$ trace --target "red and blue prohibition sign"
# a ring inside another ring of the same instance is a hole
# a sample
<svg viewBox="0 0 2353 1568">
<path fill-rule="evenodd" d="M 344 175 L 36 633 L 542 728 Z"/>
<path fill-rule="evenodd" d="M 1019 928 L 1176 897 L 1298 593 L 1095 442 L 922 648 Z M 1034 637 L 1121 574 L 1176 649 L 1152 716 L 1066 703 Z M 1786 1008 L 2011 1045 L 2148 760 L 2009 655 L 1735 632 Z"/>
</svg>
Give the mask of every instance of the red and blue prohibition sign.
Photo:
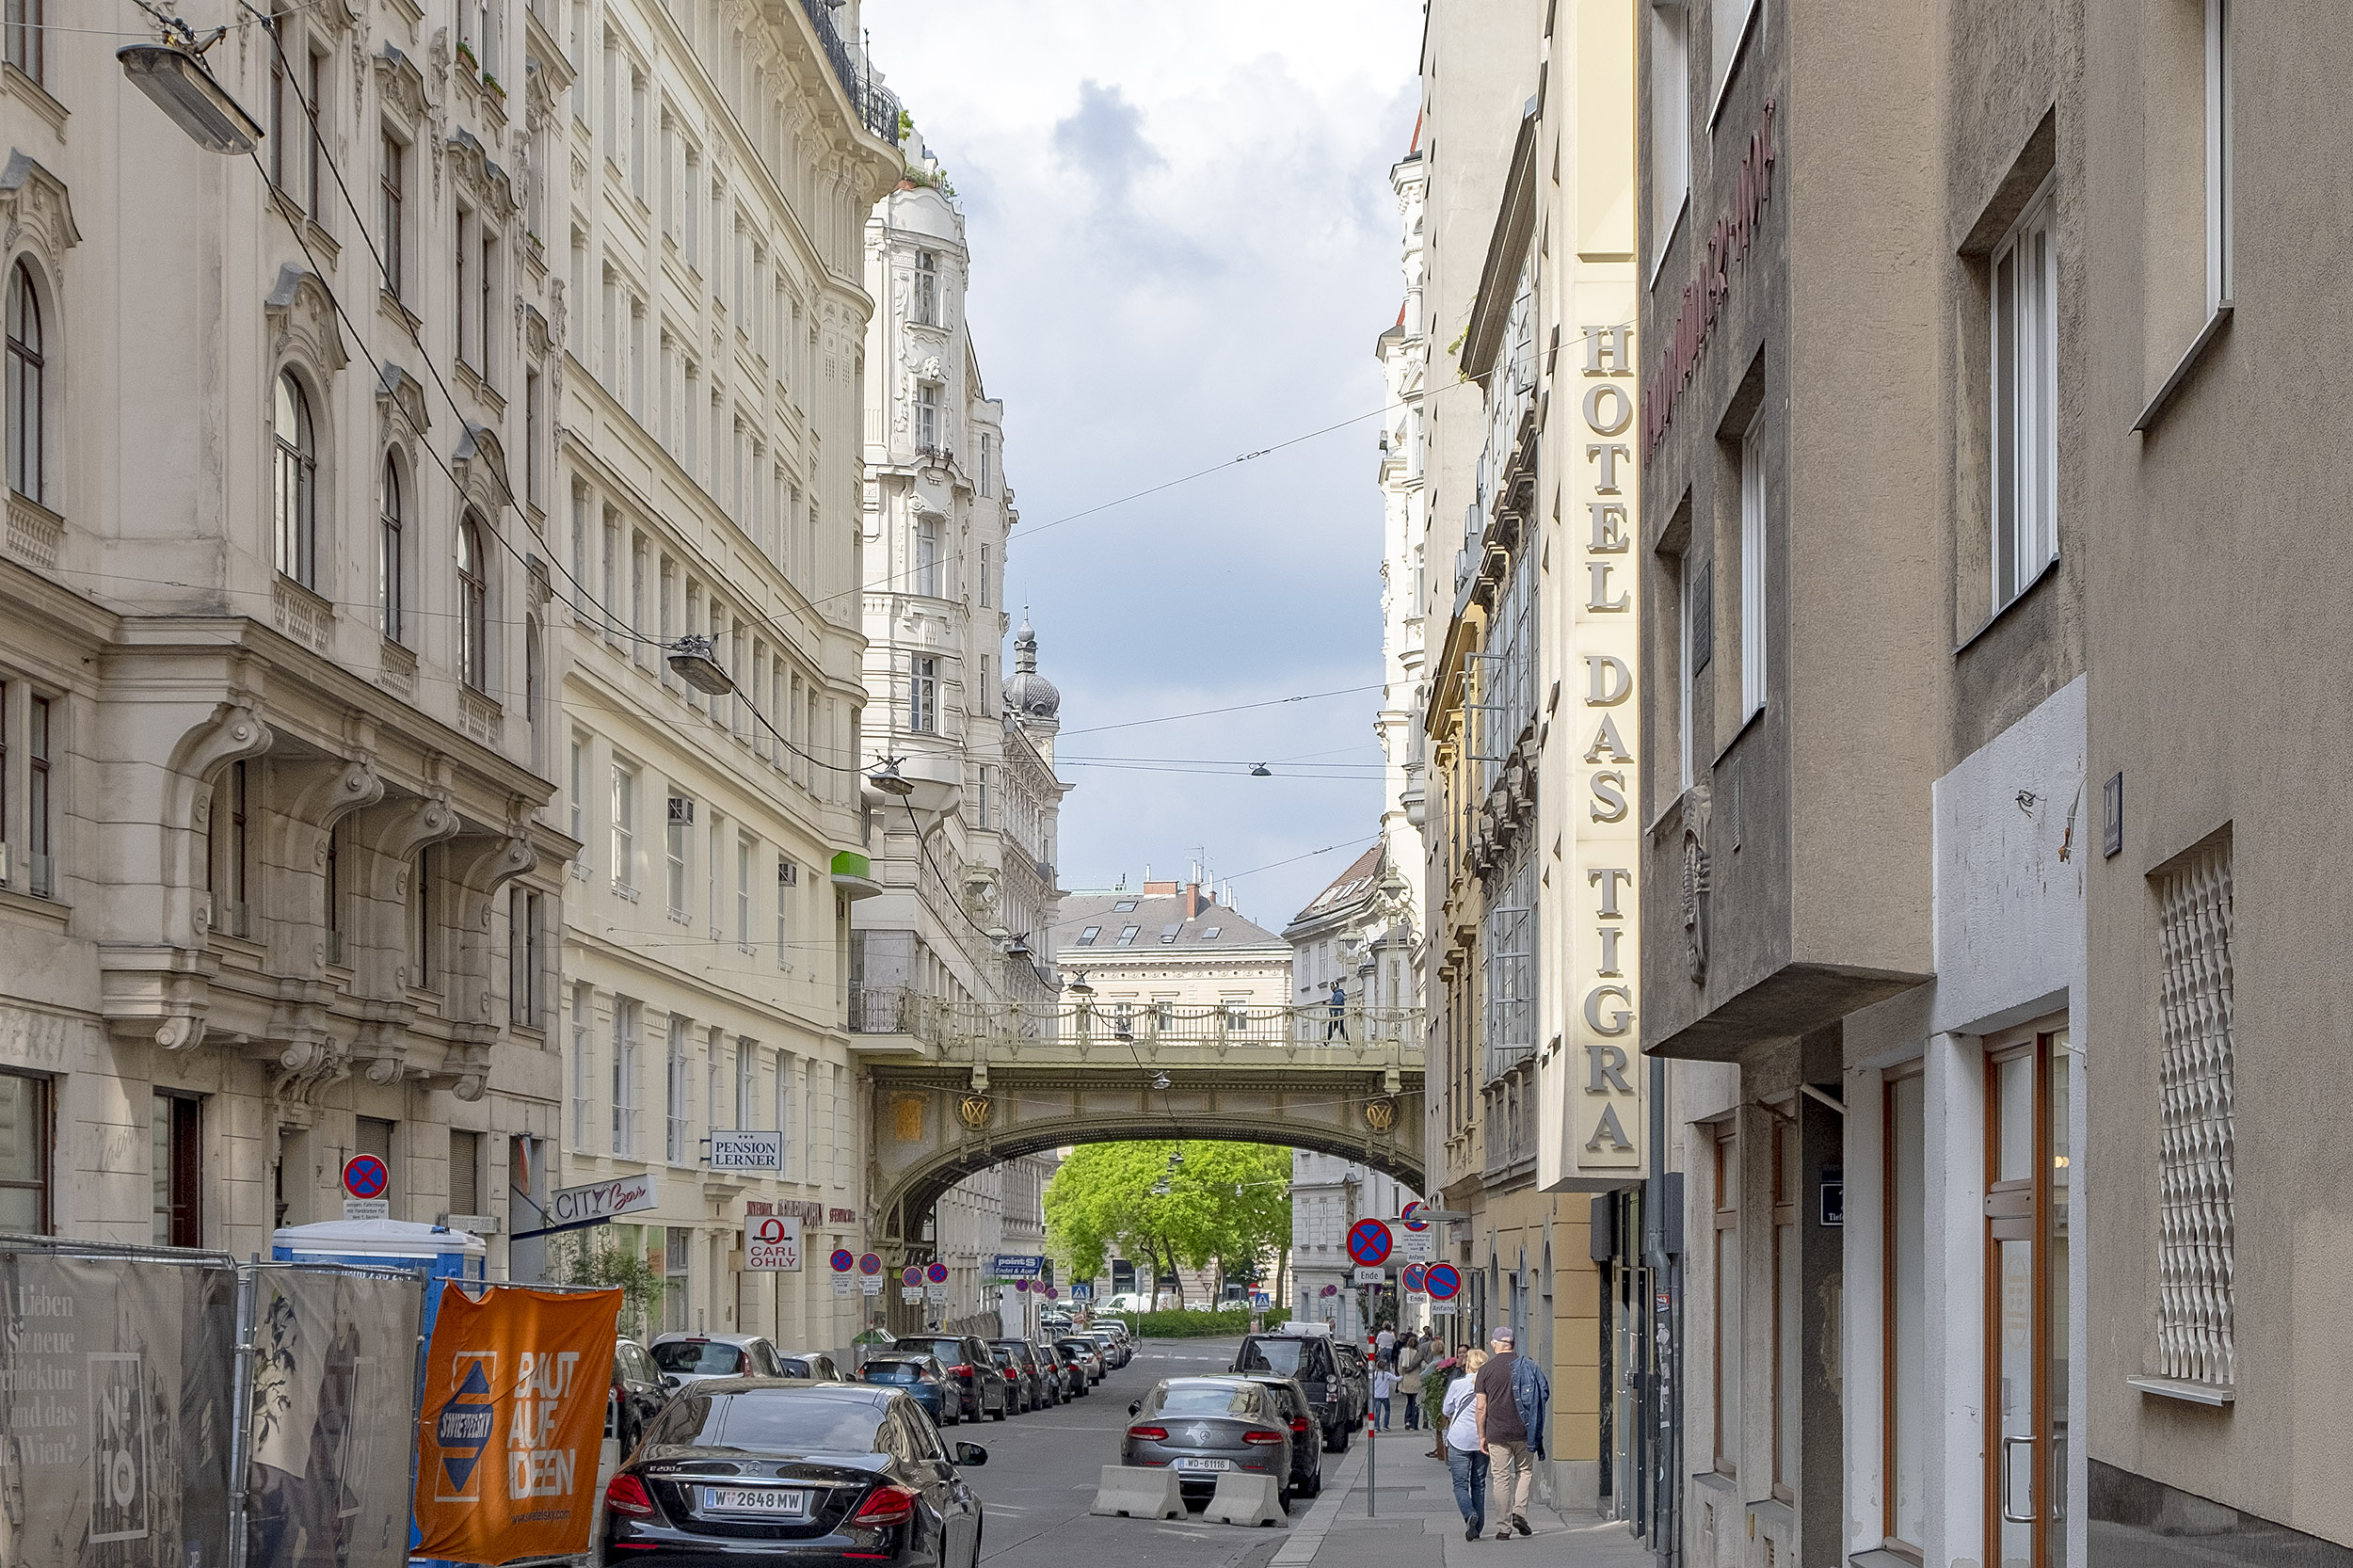
<svg viewBox="0 0 2353 1568">
<path fill-rule="evenodd" d="M 846 1249 L 836 1249 L 830 1256 L 830 1267 L 834 1272 L 848 1273 L 855 1266 L 855 1260 L 852 1254 Z"/>
<path fill-rule="evenodd" d="M 1403 1269 L 1401 1282 L 1404 1290 L 1411 1295 L 1423 1293 L 1426 1283 L 1426 1267 L 1420 1264 L 1409 1264 Z"/>
<path fill-rule="evenodd" d="M 928 1266 L 925 1274 L 929 1282 L 936 1285 L 946 1283 L 949 1277 L 949 1269 L 942 1263 L 935 1261 Z"/>
<path fill-rule="evenodd" d="M 368 1199 L 382 1196 L 389 1185 L 389 1171 L 386 1161 L 377 1155 L 363 1153 L 353 1156 L 345 1161 L 342 1173 L 343 1185 L 347 1193 L 356 1198 Z"/>
<path fill-rule="evenodd" d="M 903 1270 L 901 1278 L 904 1286 L 910 1287 L 919 1287 L 922 1281 L 922 1271 L 920 1266 L 909 1265 Z"/>
<path fill-rule="evenodd" d="M 1375 1267 L 1384 1264 L 1390 1255 L 1393 1245 L 1392 1234 L 1386 1224 L 1378 1219 L 1368 1218 L 1359 1221 L 1352 1227 L 1347 1236 L 1348 1252 L 1357 1264 L 1366 1267 Z"/>
<path fill-rule="evenodd" d="M 883 1266 L 882 1261 L 878 1255 L 870 1252 L 863 1255 L 858 1260 L 857 1268 L 862 1274 L 870 1276 L 879 1274 Z"/>
<path fill-rule="evenodd" d="M 1458 1294 L 1462 1283 L 1460 1272 L 1451 1264 L 1440 1263 L 1430 1266 L 1425 1273 L 1425 1284 L 1428 1293 L 1435 1300 L 1451 1300 Z"/>
<path fill-rule="evenodd" d="M 1417 1200 L 1404 1204 L 1400 1222 L 1409 1230 L 1419 1233 L 1426 1230 L 1431 1223 L 1419 1216 L 1424 1205 Z"/>
</svg>

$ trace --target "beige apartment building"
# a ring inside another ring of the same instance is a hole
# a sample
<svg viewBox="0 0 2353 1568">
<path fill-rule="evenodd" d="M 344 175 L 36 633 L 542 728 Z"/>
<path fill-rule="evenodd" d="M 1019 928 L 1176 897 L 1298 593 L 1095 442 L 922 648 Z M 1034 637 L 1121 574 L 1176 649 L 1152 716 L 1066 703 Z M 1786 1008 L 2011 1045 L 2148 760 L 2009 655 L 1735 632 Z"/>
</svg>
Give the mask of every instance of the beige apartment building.
<svg viewBox="0 0 2353 1568">
<path fill-rule="evenodd" d="M 588 1237 L 659 1264 L 666 1285 L 651 1331 L 761 1332 L 788 1347 L 845 1347 L 878 1303 L 837 1290 L 823 1257 L 865 1244 L 857 1072 L 847 1016 L 850 905 L 870 893 L 860 772 L 859 449 L 868 296 L 862 246 L 867 212 L 902 176 L 897 107 L 856 49 L 856 8 L 790 4 L 760 10 L 616 0 L 515 19 L 557 32 L 577 74 L 551 123 L 563 179 L 544 224 L 566 237 L 565 376 L 548 405 L 558 425 L 552 500 L 571 628 L 562 669 L 564 826 L 582 847 L 571 867 L 559 1009 L 565 1187 L 648 1176 L 653 1200 Z M 800 1219 L 805 1255 L 799 1272 L 745 1272 L 744 1221 L 769 1212 Z M 717 1131 L 775 1135 L 750 1169 L 711 1159 Z"/>
<path fill-rule="evenodd" d="M 557 949 L 574 841 L 552 802 L 561 764 L 548 543 L 562 309 L 540 248 L 554 99 L 570 70 L 518 6 L 495 8 L 496 39 L 469 43 L 393 3 L 305 7 L 270 24 L 236 16 L 205 57 L 219 85 L 261 121 L 256 158 L 207 151 L 132 83 L 114 52 L 136 40 L 8 15 L 0 92 L 5 224 L 7 521 L 0 559 L 0 1105 L 8 1152 L 1 1226 L 100 1240 L 266 1252 L 277 1224 L 339 1218 L 338 1169 L 358 1151 L 387 1158 L 391 1217 L 490 1231 L 491 1272 L 533 1272 L 529 1247 L 508 1248 L 509 1192 L 545 1193 L 558 1131 Z"/>
</svg>

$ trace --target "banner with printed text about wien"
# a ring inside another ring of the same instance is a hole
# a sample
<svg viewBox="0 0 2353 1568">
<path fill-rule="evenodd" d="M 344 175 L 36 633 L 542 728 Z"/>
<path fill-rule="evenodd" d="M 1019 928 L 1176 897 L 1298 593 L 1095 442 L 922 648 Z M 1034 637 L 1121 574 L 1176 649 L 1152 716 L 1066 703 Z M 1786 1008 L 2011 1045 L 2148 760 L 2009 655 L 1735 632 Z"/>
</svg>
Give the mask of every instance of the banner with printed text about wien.
<svg viewBox="0 0 2353 1568">
<path fill-rule="evenodd" d="M 585 1551 L 589 1546 L 600 1447 L 621 1291 L 567 1293 L 495 1286 L 477 1302 L 451 1284 L 441 1301 L 428 1350 L 421 1406 L 414 1513 L 421 1538 L 414 1556 L 488 1565 Z"/>
</svg>

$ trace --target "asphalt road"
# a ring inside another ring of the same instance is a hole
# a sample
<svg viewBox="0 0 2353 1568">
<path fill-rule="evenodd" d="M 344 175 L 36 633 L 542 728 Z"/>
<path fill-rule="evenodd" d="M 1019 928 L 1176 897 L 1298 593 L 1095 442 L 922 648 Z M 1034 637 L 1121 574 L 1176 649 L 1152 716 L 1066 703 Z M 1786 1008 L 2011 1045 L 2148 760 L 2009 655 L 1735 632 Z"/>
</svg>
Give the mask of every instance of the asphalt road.
<svg viewBox="0 0 2353 1568">
<path fill-rule="evenodd" d="M 999 1422 L 968 1423 L 947 1430 L 947 1438 L 982 1442 L 990 1451 L 987 1465 L 964 1471 L 986 1508 L 982 1562 L 1040 1568 L 1226 1568 L 1267 1561 L 1288 1533 L 1278 1528 L 1251 1529 L 1202 1523 L 1197 1513 L 1186 1522 L 1093 1517 L 1090 1513 L 1101 1465 L 1117 1463 L 1129 1402 L 1139 1400 L 1160 1378 L 1224 1370 L 1239 1348 L 1239 1340 L 1146 1340 L 1128 1367 L 1113 1371 L 1085 1398 Z M 1295 1504 L 1294 1520 L 1305 1511 Z"/>
</svg>

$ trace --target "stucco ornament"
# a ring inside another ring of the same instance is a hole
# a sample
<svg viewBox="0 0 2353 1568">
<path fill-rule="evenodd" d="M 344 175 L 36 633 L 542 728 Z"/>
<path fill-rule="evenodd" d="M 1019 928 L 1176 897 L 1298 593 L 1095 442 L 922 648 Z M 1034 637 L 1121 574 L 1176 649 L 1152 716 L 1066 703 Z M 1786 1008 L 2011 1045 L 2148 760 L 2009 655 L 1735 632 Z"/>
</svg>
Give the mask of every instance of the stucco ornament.
<svg viewBox="0 0 2353 1568">
<path fill-rule="evenodd" d="M 984 1095 L 973 1094 L 963 1097 L 959 1105 L 959 1116 L 968 1128 L 978 1130 L 985 1127 L 990 1119 L 991 1102 Z"/>
<path fill-rule="evenodd" d="M 1692 984 L 1705 984 L 1708 963 L 1709 857 L 1696 827 L 1686 825 L 1682 849 L 1681 889 L 1682 920 L 1687 952 L 1687 968 Z"/>
</svg>

